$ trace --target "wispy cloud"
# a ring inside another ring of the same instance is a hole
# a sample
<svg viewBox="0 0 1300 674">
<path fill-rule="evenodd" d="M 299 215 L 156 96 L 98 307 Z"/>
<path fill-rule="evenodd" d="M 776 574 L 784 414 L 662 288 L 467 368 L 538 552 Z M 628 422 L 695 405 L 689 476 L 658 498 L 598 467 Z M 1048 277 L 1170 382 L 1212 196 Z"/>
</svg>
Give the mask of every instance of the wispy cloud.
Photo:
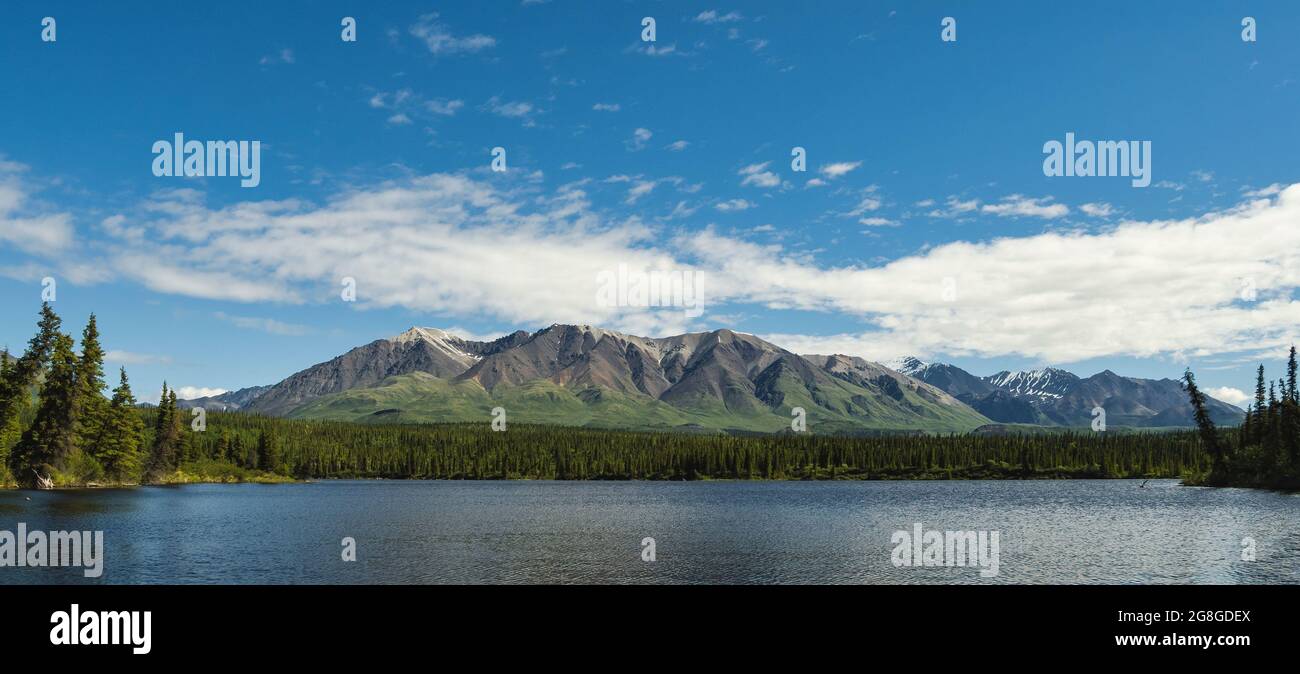
<svg viewBox="0 0 1300 674">
<path fill-rule="evenodd" d="M 699 13 L 692 20 L 697 23 L 709 24 L 730 23 L 741 21 L 744 17 L 737 11 L 731 11 L 724 13 L 717 10 L 707 10 Z"/>
<path fill-rule="evenodd" d="M 260 331 L 279 336 L 301 336 L 309 334 L 313 331 L 307 326 L 283 322 L 275 319 L 229 315 L 223 312 L 214 312 L 214 317 L 232 324 L 240 328 Z"/>
<path fill-rule="evenodd" d="M 624 142 L 629 151 L 639 151 L 645 148 L 650 139 L 653 137 L 653 133 L 648 129 L 644 128 L 638 128 L 634 130 L 631 138 Z"/>
<path fill-rule="evenodd" d="M 110 364 L 121 365 L 164 364 L 169 364 L 173 362 L 172 356 L 140 353 L 122 350 L 110 349 L 105 354 L 105 362 Z"/>
<path fill-rule="evenodd" d="M 770 164 L 770 162 L 763 162 L 745 166 L 738 171 L 738 175 L 742 176 L 741 186 L 753 186 L 763 188 L 771 188 L 781 185 L 781 179 L 774 173 L 766 169 Z"/>
<path fill-rule="evenodd" d="M 744 211 L 752 208 L 756 205 L 744 199 L 738 198 L 720 202 L 714 205 L 715 209 L 722 212 Z"/>
<path fill-rule="evenodd" d="M 264 65 L 287 65 L 295 63 L 295 57 L 293 51 L 288 48 L 282 48 L 275 54 L 263 56 L 259 60 L 259 64 Z"/>
<path fill-rule="evenodd" d="M 436 55 L 451 55 L 476 52 L 496 46 L 496 39 L 489 35 L 477 34 L 458 36 L 454 35 L 449 27 L 437 20 L 439 16 L 436 12 L 420 16 L 418 21 L 409 28 L 409 33 L 424 42 L 430 52 Z"/>
<path fill-rule="evenodd" d="M 853 171 L 860 167 L 862 163 L 861 161 L 856 161 L 852 162 L 840 162 L 828 164 L 820 167 L 819 172 L 824 176 L 831 179 L 836 179 Z"/>
<path fill-rule="evenodd" d="M 1069 208 L 1063 204 L 1051 203 L 1053 197 L 1031 198 L 1020 195 L 1009 195 L 996 204 L 986 204 L 982 206 L 981 212 L 1002 217 L 1035 217 L 1051 219 L 1062 217 L 1069 214 Z"/>
</svg>

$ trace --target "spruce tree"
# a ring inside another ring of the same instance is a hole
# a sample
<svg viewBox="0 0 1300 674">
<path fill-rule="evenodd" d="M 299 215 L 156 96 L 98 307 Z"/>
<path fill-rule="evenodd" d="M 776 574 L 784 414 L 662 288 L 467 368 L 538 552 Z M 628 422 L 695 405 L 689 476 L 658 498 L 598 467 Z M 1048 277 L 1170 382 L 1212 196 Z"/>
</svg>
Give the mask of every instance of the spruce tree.
<svg viewBox="0 0 1300 674">
<path fill-rule="evenodd" d="M 73 349 L 73 339 L 60 333 L 54 341 L 51 356 L 51 365 L 40 393 L 40 401 L 32 427 L 25 432 L 11 458 L 11 469 L 16 479 L 23 484 L 36 484 L 38 477 L 50 478 L 54 470 L 62 470 L 65 460 L 75 449 L 74 428 L 74 408 L 77 391 L 76 373 L 78 361 Z"/>
<path fill-rule="evenodd" d="M 29 394 L 29 390 L 36 382 L 38 375 L 49 366 L 50 356 L 55 343 L 60 334 L 61 320 L 46 302 L 41 309 L 37 333 L 29 342 L 26 350 L 23 355 L 15 360 L 8 376 L 0 380 L 0 428 L 6 427 L 16 414 L 15 408 L 21 405 Z"/>
<path fill-rule="evenodd" d="M 1292 402 L 1300 402 L 1300 392 L 1297 392 L 1297 351 L 1294 345 L 1290 348 L 1287 371 L 1287 392 L 1285 397 Z"/>
<path fill-rule="evenodd" d="M 1264 365 L 1258 366 L 1255 396 L 1255 415 L 1252 425 L 1253 432 L 1252 443 L 1258 445 L 1263 443 L 1265 433 L 1267 429 L 1267 407 L 1265 375 Z"/>
<path fill-rule="evenodd" d="M 96 318 L 92 312 L 83 333 L 81 356 L 78 365 L 78 393 L 75 407 L 76 441 L 78 448 L 103 464 L 100 445 L 109 420 L 109 403 L 102 394 L 105 385 L 103 368 L 104 354 L 100 341 Z"/>
<path fill-rule="evenodd" d="M 264 430 L 260 434 L 257 448 L 258 466 L 263 470 L 269 472 L 278 472 L 280 465 L 280 452 L 278 444 L 272 431 Z"/>
<path fill-rule="evenodd" d="M 1205 406 L 1206 397 L 1198 388 L 1191 370 L 1187 369 L 1184 375 L 1184 387 L 1187 392 L 1194 411 L 1194 419 L 1201 437 L 1202 444 L 1213 459 L 1215 472 L 1220 472 L 1224 467 L 1224 455 L 1219 443 L 1217 430 Z"/>
<path fill-rule="evenodd" d="M 155 420 L 155 435 L 146 472 L 151 479 L 170 473 L 176 469 L 176 449 L 177 431 L 175 409 L 175 392 L 169 391 L 165 381 Z"/>
<path fill-rule="evenodd" d="M 113 398 L 109 404 L 105 427 L 100 446 L 100 460 L 107 473 L 119 480 L 134 478 L 139 473 L 141 462 L 141 449 L 144 425 L 135 408 L 136 402 L 131 390 L 124 367 L 120 371 L 120 382 L 113 392 Z"/>
</svg>

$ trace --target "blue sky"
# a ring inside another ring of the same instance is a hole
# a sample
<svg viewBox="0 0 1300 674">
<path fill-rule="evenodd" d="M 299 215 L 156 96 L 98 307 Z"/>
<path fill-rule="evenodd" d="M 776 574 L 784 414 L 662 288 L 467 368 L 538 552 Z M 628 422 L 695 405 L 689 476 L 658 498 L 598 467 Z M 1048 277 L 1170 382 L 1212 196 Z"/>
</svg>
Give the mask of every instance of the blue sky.
<svg viewBox="0 0 1300 674">
<path fill-rule="evenodd" d="M 984 373 L 1054 364 L 1085 375 L 1108 368 L 1133 376 L 1174 377 L 1190 364 L 1210 388 L 1250 390 L 1259 360 L 1277 374 L 1281 350 L 1297 337 L 1300 196 L 1294 157 L 1300 145 L 1300 8 L 1293 3 L 1088 3 L 838 3 L 514 2 L 467 3 L 226 3 L 212 7 L 150 3 L 10 2 L 0 12 L 0 129 L 0 341 L 18 349 L 31 334 L 44 276 L 58 281 L 56 308 L 75 331 L 94 310 L 115 363 L 125 364 L 143 398 L 160 384 L 229 389 L 268 383 L 360 344 L 422 324 L 480 336 L 575 321 L 652 335 L 724 327 L 754 333 L 801 352 L 846 352 L 881 360 L 913 353 Z M 196 140 L 260 140 L 261 183 L 244 189 L 237 178 L 156 177 L 151 170 L 153 143 L 181 132 Z M 1151 141 L 1152 185 L 1135 189 L 1125 177 L 1045 177 L 1042 145 L 1069 132 L 1082 139 Z M 593 278 L 624 263 L 642 271 L 694 271 L 707 277 L 707 310 L 692 318 L 679 309 L 595 305 Z M 343 276 L 358 280 L 357 302 L 338 299 Z M 339 39 L 344 15 L 357 18 L 357 42 Z M 939 39 L 944 16 L 957 19 L 957 42 Z M 493 147 L 506 149 L 508 171 L 489 170 Z M 791 147 L 807 150 L 807 172 L 791 170 Z M 1258 41 L 1242 41 L 1242 16 L 1256 19 Z M 40 40 L 45 15 L 57 19 L 57 41 Z M 656 42 L 640 40 L 645 16 L 656 18 Z"/>
</svg>

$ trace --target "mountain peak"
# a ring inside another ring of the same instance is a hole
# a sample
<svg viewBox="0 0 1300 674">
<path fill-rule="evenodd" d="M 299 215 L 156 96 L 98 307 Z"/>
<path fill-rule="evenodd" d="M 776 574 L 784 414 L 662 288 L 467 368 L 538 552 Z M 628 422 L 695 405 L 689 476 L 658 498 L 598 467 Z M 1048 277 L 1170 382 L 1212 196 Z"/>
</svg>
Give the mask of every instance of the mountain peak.
<svg viewBox="0 0 1300 674">
<path fill-rule="evenodd" d="M 400 334 L 389 338 L 391 342 L 402 344 L 418 341 L 443 342 L 453 339 L 456 340 L 462 340 L 462 338 L 437 328 L 414 326 Z"/>
<path fill-rule="evenodd" d="M 884 364 L 894 371 L 910 376 L 926 368 L 929 364 L 913 356 L 908 356 L 902 358 L 889 361 Z"/>
</svg>

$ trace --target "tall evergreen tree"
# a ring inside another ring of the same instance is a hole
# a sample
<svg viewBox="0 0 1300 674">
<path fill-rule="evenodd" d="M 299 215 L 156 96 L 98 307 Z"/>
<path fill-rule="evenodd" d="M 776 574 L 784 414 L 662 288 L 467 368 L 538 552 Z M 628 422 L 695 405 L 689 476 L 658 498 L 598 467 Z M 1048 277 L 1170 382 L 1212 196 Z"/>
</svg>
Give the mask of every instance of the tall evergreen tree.
<svg viewBox="0 0 1300 674">
<path fill-rule="evenodd" d="M 135 409 L 136 401 L 131 391 L 125 369 L 121 368 L 119 385 L 113 390 L 113 398 L 109 404 L 105 427 L 102 436 L 99 455 L 102 464 L 109 475 L 118 479 L 133 479 L 140 470 L 144 423 Z"/>
<path fill-rule="evenodd" d="M 1258 366 L 1254 410 L 1255 417 L 1252 424 L 1253 436 L 1251 440 L 1252 444 L 1262 444 L 1267 427 L 1267 406 L 1265 372 L 1263 364 Z"/>
<path fill-rule="evenodd" d="M 1287 370 L 1287 389 L 1286 398 L 1293 402 L 1300 402 L 1300 392 L 1297 392 L 1297 351 L 1294 345 L 1290 349 Z"/>
<path fill-rule="evenodd" d="M 177 466 L 177 440 L 179 433 L 175 411 L 175 391 L 169 390 L 165 382 L 164 383 L 155 421 L 155 435 L 147 468 L 148 477 L 155 478 L 174 471 Z"/>
<path fill-rule="evenodd" d="M 1194 417 L 1203 445 L 1212 458 L 1216 469 L 1222 469 L 1225 459 L 1223 450 L 1220 444 L 1216 428 L 1206 408 L 1206 397 L 1198 388 L 1191 370 L 1187 369 L 1184 375 L 1184 387 L 1187 392 L 1194 411 Z"/>
<path fill-rule="evenodd" d="M 29 390 L 36 382 L 38 375 L 49 366 L 50 357 L 56 341 L 60 334 L 61 320 L 46 302 L 41 309 L 37 333 L 29 342 L 26 350 L 23 355 L 15 360 L 9 374 L 0 381 L 0 428 L 5 427 L 15 414 L 15 407 L 20 406 L 29 394 Z"/>
<path fill-rule="evenodd" d="M 51 365 L 40 393 L 40 401 L 32 427 L 25 432 L 11 458 L 11 469 L 16 479 L 23 484 L 35 484 L 39 477 L 50 478 L 54 470 L 62 469 L 65 460 L 75 449 L 74 428 L 74 408 L 77 391 L 76 372 L 78 363 L 71 336 L 60 334 L 54 341 L 51 357 Z"/>
<path fill-rule="evenodd" d="M 22 429 L 22 416 L 28 407 L 28 400 L 26 396 L 20 396 L 14 402 L 7 418 L 0 418 L 0 483 L 6 482 L 9 475 L 8 469 L 10 453 L 21 437 Z M 6 382 L 10 382 L 14 376 L 14 359 L 10 356 L 7 347 L 0 354 L 0 389 L 4 388 Z"/>
<path fill-rule="evenodd" d="M 95 316 L 92 312 L 83 333 L 81 345 L 82 350 L 77 370 L 78 393 L 75 407 L 76 443 L 81 450 L 102 463 L 100 443 L 109 421 L 109 401 L 105 399 L 102 392 L 105 386 L 103 367 L 104 351 L 101 345 Z"/>
<path fill-rule="evenodd" d="M 262 470 L 270 472 L 277 472 L 281 466 L 280 449 L 273 431 L 264 430 L 260 433 L 257 448 L 257 464 Z"/>
</svg>

